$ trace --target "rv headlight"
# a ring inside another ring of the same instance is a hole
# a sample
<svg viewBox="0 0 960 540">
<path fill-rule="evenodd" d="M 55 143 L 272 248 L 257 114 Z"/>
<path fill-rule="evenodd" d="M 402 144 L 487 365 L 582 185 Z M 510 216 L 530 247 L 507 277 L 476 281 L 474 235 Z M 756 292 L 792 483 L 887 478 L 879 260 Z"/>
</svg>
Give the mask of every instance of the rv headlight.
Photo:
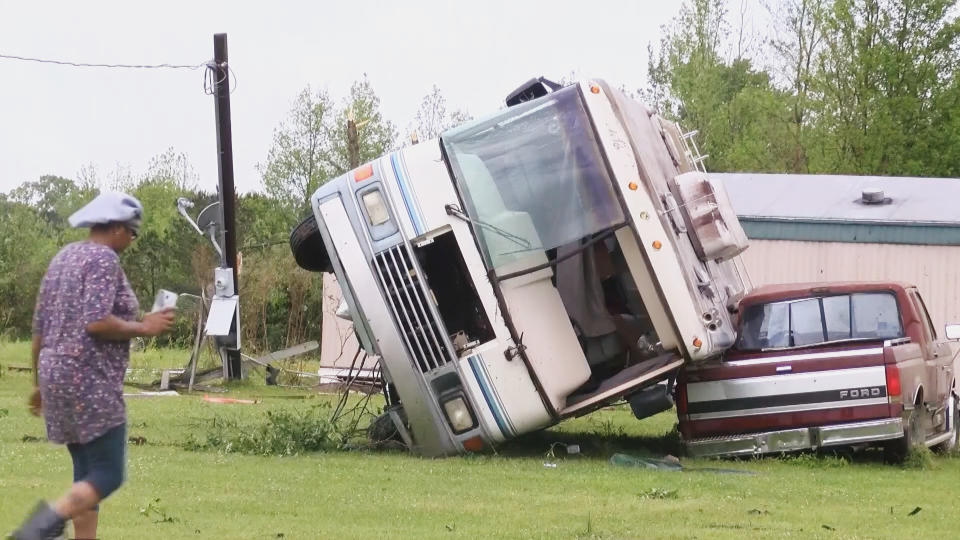
<svg viewBox="0 0 960 540">
<path fill-rule="evenodd" d="M 390 217 L 389 213 L 382 195 L 379 190 L 372 190 L 362 195 L 363 203 L 367 211 L 367 215 L 371 226 L 377 226 L 385 223 L 389 221 Z"/>
<path fill-rule="evenodd" d="M 476 425 L 473 417 L 464 397 L 459 395 L 442 403 L 445 414 L 454 432 L 458 434 L 470 430 Z"/>
</svg>

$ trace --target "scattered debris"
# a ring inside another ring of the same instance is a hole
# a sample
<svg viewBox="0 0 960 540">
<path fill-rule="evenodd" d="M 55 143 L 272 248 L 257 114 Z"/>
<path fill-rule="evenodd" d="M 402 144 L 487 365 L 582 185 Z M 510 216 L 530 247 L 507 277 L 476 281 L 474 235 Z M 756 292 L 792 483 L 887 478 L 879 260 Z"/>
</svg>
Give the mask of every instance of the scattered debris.
<svg viewBox="0 0 960 540">
<path fill-rule="evenodd" d="M 614 465 L 621 466 L 673 471 L 680 471 L 684 469 L 676 458 L 672 456 L 668 456 L 664 459 L 646 458 L 617 453 L 610 458 L 610 463 Z"/>
<path fill-rule="evenodd" d="M 213 403 L 224 404 L 256 404 L 260 401 L 246 399 L 242 399 L 219 397 L 211 397 L 205 394 L 203 400 L 207 402 Z"/>
<path fill-rule="evenodd" d="M 146 444 L 147 440 L 145 437 L 141 436 L 132 436 L 128 438 L 128 441 L 133 444 L 139 446 Z"/>
<path fill-rule="evenodd" d="M 699 468 L 686 468 L 681 465 L 679 459 L 671 455 L 667 455 L 664 459 L 647 458 L 618 453 L 611 456 L 610 461 L 612 465 L 670 471 L 697 472 L 712 472 L 722 474 L 732 474 L 755 475 L 755 472 L 751 471 L 736 469 L 728 469 L 707 467 Z"/>
<path fill-rule="evenodd" d="M 31 442 L 40 442 L 41 438 L 34 436 L 28 435 L 24 435 L 21 439 L 21 441 L 26 443 Z"/>
<path fill-rule="evenodd" d="M 135 393 L 125 393 L 122 395 L 126 398 L 127 397 L 164 397 L 181 396 L 178 392 L 171 390 L 164 391 L 147 391 Z"/>
<path fill-rule="evenodd" d="M 156 524 L 163 523 L 174 523 L 178 521 L 178 518 L 168 515 L 163 507 L 159 505 L 160 501 L 160 498 L 155 498 L 145 507 L 141 507 L 138 512 L 143 516 L 152 520 L 152 522 Z"/>
<path fill-rule="evenodd" d="M 544 456 L 549 459 L 555 459 L 555 449 L 558 445 L 564 447 L 568 455 L 575 455 L 580 453 L 580 446 L 577 444 L 569 444 L 561 442 L 552 442 Z"/>
<path fill-rule="evenodd" d="M 557 468 L 557 464 L 556 463 L 548 462 L 544 462 L 543 465 L 546 468 Z"/>
<path fill-rule="evenodd" d="M 919 513 L 922 509 L 922 508 L 918 506 L 919 507 L 915 507 L 911 512 L 906 515 L 910 516 L 913 516 Z"/>
<path fill-rule="evenodd" d="M 638 494 L 638 497 L 642 499 L 654 499 L 658 500 L 667 499 L 674 499 L 678 498 L 678 489 L 664 489 L 654 487 Z"/>
<path fill-rule="evenodd" d="M 748 510 L 748 514 L 757 515 L 768 515 L 771 513 L 770 512 L 764 509 L 757 509 L 756 508 Z"/>
<path fill-rule="evenodd" d="M 837 530 L 835 528 L 825 524 L 821 524 L 823 525 L 821 527 L 826 530 L 833 531 Z"/>
<path fill-rule="evenodd" d="M 8 371 L 29 372 L 33 371 L 32 367 L 26 366 L 12 365 L 8 365 L 7 368 Z"/>
</svg>

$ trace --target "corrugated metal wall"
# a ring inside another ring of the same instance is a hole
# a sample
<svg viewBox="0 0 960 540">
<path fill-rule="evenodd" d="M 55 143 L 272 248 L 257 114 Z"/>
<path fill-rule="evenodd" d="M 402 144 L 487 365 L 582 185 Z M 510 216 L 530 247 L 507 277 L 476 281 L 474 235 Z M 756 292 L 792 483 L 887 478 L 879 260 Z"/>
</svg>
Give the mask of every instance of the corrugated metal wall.
<svg viewBox="0 0 960 540">
<path fill-rule="evenodd" d="M 751 239 L 750 246 L 742 256 L 754 285 L 797 282 L 848 280 L 892 280 L 908 282 L 918 286 L 939 333 L 947 323 L 960 323 L 960 246 L 935 246 L 865 243 L 846 243 Z"/>
</svg>

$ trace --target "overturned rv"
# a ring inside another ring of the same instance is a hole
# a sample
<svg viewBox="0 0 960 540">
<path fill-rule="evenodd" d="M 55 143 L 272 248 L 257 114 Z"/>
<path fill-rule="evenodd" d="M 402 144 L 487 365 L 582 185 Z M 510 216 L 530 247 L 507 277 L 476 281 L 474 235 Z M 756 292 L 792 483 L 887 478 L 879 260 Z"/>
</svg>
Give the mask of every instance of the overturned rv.
<svg viewBox="0 0 960 540">
<path fill-rule="evenodd" d="M 509 108 L 443 133 L 441 137 L 385 155 L 323 185 L 311 198 L 314 216 L 294 231 L 291 244 L 301 267 L 336 273 L 363 349 L 381 357 L 390 419 L 411 450 L 429 456 L 478 451 L 626 398 L 639 419 L 672 407 L 672 383 L 683 362 L 698 362 L 720 354 L 736 340 L 729 311 L 748 289 L 738 255 L 746 248 L 746 239 L 722 187 L 706 177 L 691 139 L 672 124 L 598 79 L 559 88 L 540 79 L 521 87 L 508 98 Z"/>
</svg>

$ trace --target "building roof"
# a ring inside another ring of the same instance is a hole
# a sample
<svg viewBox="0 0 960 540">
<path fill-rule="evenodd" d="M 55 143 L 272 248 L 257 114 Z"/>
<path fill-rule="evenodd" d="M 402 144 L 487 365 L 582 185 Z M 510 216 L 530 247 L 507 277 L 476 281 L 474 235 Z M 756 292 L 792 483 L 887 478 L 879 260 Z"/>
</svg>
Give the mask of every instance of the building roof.
<svg viewBox="0 0 960 540">
<path fill-rule="evenodd" d="M 863 222 L 911 222 L 960 224 L 960 179 L 824 175 L 756 174 L 726 174 L 710 174 L 723 180 L 738 215 L 746 217 L 765 217 Z M 889 204 L 868 205 L 860 202 L 862 191 L 871 188 L 881 189 L 890 200 Z"/>
<path fill-rule="evenodd" d="M 712 177 L 722 180 L 744 228 L 750 238 L 848 242 L 871 242 L 913 244 L 960 245 L 960 179 L 825 175 L 760 174 L 747 173 L 713 173 Z M 883 204 L 865 204 L 861 199 L 864 189 L 881 189 L 886 200 Z"/>
</svg>

